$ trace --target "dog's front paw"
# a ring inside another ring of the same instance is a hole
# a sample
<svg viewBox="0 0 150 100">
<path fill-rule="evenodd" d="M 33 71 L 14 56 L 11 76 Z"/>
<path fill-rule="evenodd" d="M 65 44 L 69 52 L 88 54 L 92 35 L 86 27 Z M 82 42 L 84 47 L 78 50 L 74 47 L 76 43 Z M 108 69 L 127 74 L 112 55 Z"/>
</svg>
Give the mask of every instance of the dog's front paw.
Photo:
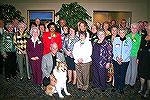
<svg viewBox="0 0 150 100">
<path fill-rule="evenodd" d="M 53 96 L 51 93 L 47 95 L 52 96 Z"/>
<path fill-rule="evenodd" d="M 63 99 L 65 97 L 62 95 L 58 97 L 61 98 Z"/>
<path fill-rule="evenodd" d="M 67 96 L 72 95 L 70 93 L 66 93 Z"/>
</svg>

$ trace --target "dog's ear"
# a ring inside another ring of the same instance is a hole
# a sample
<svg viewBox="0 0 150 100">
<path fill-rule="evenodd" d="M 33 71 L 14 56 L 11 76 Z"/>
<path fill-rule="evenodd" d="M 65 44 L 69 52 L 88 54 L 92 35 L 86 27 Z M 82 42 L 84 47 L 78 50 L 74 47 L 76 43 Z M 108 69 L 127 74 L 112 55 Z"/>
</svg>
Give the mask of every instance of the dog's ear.
<svg viewBox="0 0 150 100">
<path fill-rule="evenodd" d="M 56 66 L 60 66 L 61 61 L 58 59 L 56 59 Z"/>
</svg>

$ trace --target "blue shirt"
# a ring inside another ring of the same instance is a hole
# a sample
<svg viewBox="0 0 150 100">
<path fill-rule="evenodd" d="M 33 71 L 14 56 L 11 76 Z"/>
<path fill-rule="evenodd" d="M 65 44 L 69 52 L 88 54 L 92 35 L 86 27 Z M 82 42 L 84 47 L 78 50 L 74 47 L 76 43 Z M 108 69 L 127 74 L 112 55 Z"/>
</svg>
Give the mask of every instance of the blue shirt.
<svg viewBox="0 0 150 100">
<path fill-rule="evenodd" d="M 127 38 L 123 41 L 120 40 L 120 37 L 116 37 L 113 42 L 113 60 L 118 61 L 116 60 L 118 56 L 119 57 L 120 57 L 124 60 L 121 62 L 126 62 L 130 61 L 130 56 L 132 45 L 132 41 L 129 37 Z"/>
</svg>

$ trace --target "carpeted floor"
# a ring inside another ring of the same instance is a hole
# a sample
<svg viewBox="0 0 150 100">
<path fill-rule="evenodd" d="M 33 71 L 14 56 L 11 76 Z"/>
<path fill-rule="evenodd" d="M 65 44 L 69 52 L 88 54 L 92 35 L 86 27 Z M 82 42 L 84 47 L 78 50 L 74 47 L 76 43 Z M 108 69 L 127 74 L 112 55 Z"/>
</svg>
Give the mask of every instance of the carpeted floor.
<svg viewBox="0 0 150 100">
<path fill-rule="evenodd" d="M 0 75 L 0 100 L 59 100 L 58 94 L 57 93 L 55 94 L 51 97 L 47 95 L 42 91 L 41 87 L 33 84 L 31 80 L 23 79 L 25 80 L 21 81 L 17 78 L 17 79 L 12 78 L 8 81 L 6 81 L 5 77 L 2 75 Z M 144 99 L 142 96 L 137 93 L 137 92 L 139 88 L 139 83 L 138 81 L 134 88 L 132 88 L 128 86 L 127 85 L 124 92 L 126 93 L 123 95 L 121 95 L 117 92 L 112 93 L 111 91 L 112 87 L 109 83 L 106 91 L 104 92 L 98 89 L 92 89 L 90 85 L 89 88 L 86 92 L 84 92 L 77 90 L 76 86 L 70 85 L 72 84 L 67 84 L 68 91 L 71 93 L 71 96 L 65 96 L 64 100 L 140 100 Z M 149 100 L 150 100 L 150 97 L 146 99 Z"/>
</svg>

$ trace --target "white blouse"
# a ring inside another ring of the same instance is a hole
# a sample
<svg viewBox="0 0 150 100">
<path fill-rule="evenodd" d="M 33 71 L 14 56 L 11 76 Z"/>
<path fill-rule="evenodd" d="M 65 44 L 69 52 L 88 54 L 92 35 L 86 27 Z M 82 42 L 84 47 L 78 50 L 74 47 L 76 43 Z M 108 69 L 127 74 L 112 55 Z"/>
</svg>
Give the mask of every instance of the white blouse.
<svg viewBox="0 0 150 100">
<path fill-rule="evenodd" d="M 83 45 L 82 43 L 81 45 L 80 41 L 76 42 L 73 49 L 73 54 L 75 61 L 74 59 L 75 63 L 79 63 L 78 62 L 77 60 L 80 58 L 84 59 L 83 60 L 83 63 L 87 63 L 92 61 L 91 57 L 92 53 L 92 45 L 90 41 L 88 40 L 90 39 L 86 39 Z"/>
</svg>

